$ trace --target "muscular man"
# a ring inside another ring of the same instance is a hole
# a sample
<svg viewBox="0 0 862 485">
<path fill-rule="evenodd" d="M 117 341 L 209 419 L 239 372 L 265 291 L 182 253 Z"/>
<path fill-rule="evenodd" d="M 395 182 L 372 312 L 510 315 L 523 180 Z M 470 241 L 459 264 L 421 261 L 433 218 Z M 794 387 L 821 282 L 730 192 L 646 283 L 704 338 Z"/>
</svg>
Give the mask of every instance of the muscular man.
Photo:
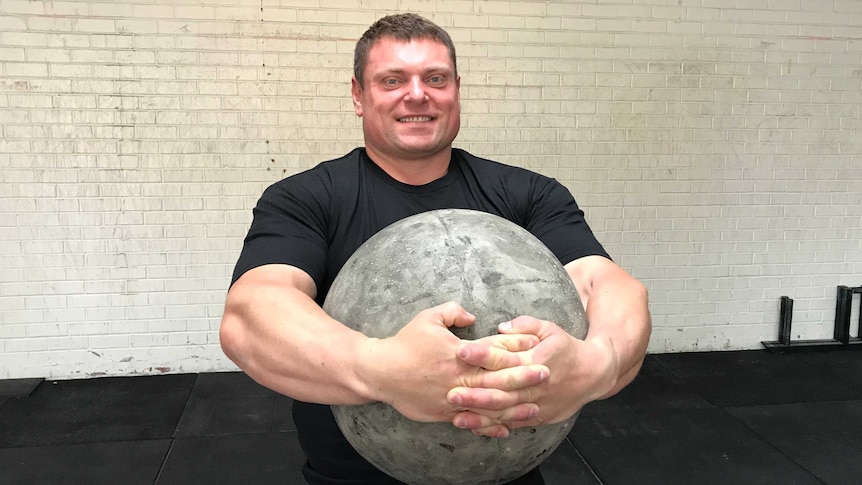
<svg viewBox="0 0 862 485">
<path fill-rule="evenodd" d="M 611 396 L 628 384 L 640 369 L 650 333 L 646 288 L 613 263 L 593 236 L 571 194 L 556 181 L 529 171 L 485 160 L 451 147 L 460 127 L 460 85 L 453 42 L 444 30 L 415 14 L 385 16 L 370 27 L 357 44 L 351 90 L 356 114 L 361 118 L 366 146 L 271 185 L 260 199 L 228 292 L 220 335 L 224 353 L 256 381 L 294 399 L 293 415 L 307 460 L 302 472 L 310 484 L 398 484 L 360 457 L 338 430 L 328 405 L 384 401 L 412 420 L 444 423 L 503 440 L 511 429 L 565 421 L 588 402 Z M 542 240 L 564 264 L 585 306 L 590 328 L 585 340 L 573 338 L 553 323 L 523 316 L 500 325 L 500 334 L 477 342 L 460 341 L 447 328 L 473 324 L 473 317 L 455 302 L 422 311 L 391 339 L 370 339 L 328 316 L 321 308 L 332 281 L 349 256 L 368 238 L 391 223 L 417 213 L 442 208 L 466 208 L 492 213 L 517 223 Z M 538 468 L 513 483 L 543 483 Z"/>
</svg>

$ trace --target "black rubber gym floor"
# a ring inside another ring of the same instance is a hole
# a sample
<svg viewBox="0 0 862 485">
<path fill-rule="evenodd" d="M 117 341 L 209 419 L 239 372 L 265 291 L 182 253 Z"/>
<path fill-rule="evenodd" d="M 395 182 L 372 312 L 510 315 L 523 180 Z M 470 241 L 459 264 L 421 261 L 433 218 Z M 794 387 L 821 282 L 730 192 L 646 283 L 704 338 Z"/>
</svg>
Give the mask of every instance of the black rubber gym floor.
<svg viewBox="0 0 862 485">
<path fill-rule="evenodd" d="M 597 484 L 862 484 L 862 352 L 850 350 L 818 353 L 774 354 L 762 350 L 649 355 L 638 379 L 616 397 L 586 406 L 568 439 L 542 466 L 547 485 Z M 301 484 L 302 458 L 290 414 L 291 400 L 259 386 L 240 372 L 56 381 L 29 379 L 0 381 L 0 482 L 4 484 L 158 484 Z"/>
</svg>

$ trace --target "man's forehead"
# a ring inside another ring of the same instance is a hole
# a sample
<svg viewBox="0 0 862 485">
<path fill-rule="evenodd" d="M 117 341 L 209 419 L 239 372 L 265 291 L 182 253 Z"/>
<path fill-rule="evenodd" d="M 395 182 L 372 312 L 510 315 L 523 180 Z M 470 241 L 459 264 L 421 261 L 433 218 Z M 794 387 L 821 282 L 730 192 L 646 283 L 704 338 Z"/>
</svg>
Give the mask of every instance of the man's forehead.
<svg viewBox="0 0 862 485">
<path fill-rule="evenodd" d="M 436 60 L 422 58 L 423 66 L 429 68 L 455 70 L 448 49 L 443 43 L 431 37 L 424 37 L 407 40 L 388 36 L 384 36 L 374 42 L 369 52 L 368 63 L 373 64 L 379 69 L 398 70 L 403 61 L 410 58 L 410 54 L 392 56 L 383 54 L 383 52 L 393 50 L 397 52 L 407 50 L 423 51 L 436 50 L 440 58 Z"/>
<path fill-rule="evenodd" d="M 391 36 L 383 36 L 374 41 L 369 52 L 372 53 L 376 51 L 393 48 L 397 49 L 406 48 L 410 48 L 422 46 L 431 49 L 443 51 L 449 58 L 448 48 L 440 41 L 432 37 L 417 37 L 410 39 L 402 39 Z"/>
</svg>

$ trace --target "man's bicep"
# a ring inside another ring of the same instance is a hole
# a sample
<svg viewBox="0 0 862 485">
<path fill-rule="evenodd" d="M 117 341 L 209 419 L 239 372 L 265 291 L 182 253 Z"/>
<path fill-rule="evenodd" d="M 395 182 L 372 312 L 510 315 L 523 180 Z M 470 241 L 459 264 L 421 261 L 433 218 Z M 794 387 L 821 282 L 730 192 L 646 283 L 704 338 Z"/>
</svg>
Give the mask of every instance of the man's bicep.
<svg viewBox="0 0 862 485">
<path fill-rule="evenodd" d="M 327 223 L 326 208 L 329 204 L 326 197 L 327 191 L 321 184 L 319 178 L 307 172 L 281 181 L 267 188 L 253 210 L 253 218 L 232 276 L 231 285 L 247 272 L 257 267 L 267 265 L 289 265 L 304 271 L 319 285 L 326 271 L 327 243 Z"/>
<path fill-rule="evenodd" d="M 596 280 L 613 273 L 618 272 L 622 275 L 626 273 L 615 263 L 606 257 L 598 255 L 591 255 L 578 258 L 563 266 L 577 288 L 579 295 L 584 306 L 586 307 L 593 288 L 593 285 Z"/>
<path fill-rule="evenodd" d="M 229 293 L 235 290 L 240 291 L 263 287 L 278 287 L 298 289 L 313 299 L 317 293 L 315 281 L 307 272 L 295 266 L 284 264 L 264 264 L 250 269 L 242 274 L 233 284 Z"/>
</svg>

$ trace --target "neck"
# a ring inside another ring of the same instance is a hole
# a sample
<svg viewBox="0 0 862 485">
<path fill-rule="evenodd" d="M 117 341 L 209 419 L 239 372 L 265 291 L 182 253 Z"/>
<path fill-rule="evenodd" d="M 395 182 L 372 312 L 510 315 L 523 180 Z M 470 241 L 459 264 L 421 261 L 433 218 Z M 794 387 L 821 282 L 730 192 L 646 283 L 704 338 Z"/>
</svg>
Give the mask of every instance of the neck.
<svg viewBox="0 0 862 485">
<path fill-rule="evenodd" d="M 404 159 L 387 156 L 376 151 L 370 147 L 366 147 L 366 152 L 371 160 L 392 178 L 402 183 L 410 185 L 424 185 L 443 177 L 448 171 L 451 155 L 451 147 L 429 157 L 410 159 Z"/>
</svg>

